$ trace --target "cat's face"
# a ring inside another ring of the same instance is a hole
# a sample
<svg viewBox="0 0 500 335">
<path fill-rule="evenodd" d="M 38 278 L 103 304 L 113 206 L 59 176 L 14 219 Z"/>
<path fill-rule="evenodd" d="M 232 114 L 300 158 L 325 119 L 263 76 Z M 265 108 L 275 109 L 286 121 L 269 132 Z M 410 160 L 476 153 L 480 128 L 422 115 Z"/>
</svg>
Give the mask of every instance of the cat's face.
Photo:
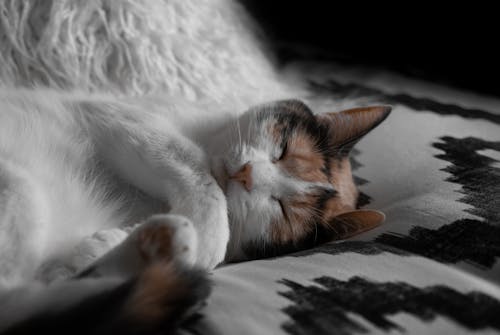
<svg viewBox="0 0 500 335">
<path fill-rule="evenodd" d="M 348 154 L 355 142 L 386 118 L 390 111 L 390 107 L 372 107 L 315 116 L 300 100 L 274 102 L 252 108 L 219 135 L 219 151 L 224 154 L 213 158 L 212 171 L 227 197 L 231 234 L 226 260 L 230 261 L 261 257 L 301 249 L 335 238 L 344 238 L 379 223 L 384 215 L 374 211 L 355 211 L 358 193 L 352 177 Z"/>
</svg>

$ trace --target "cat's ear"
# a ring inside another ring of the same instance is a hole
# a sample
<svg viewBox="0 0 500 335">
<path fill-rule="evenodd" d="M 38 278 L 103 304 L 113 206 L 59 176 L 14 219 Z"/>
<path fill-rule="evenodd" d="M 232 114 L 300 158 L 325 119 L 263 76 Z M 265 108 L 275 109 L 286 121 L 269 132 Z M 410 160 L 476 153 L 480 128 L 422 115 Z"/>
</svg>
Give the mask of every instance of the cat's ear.
<svg viewBox="0 0 500 335">
<path fill-rule="evenodd" d="M 346 110 L 339 112 L 335 112 L 323 114 L 317 116 L 319 122 L 328 125 L 330 140 L 335 149 L 340 152 L 348 153 L 357 142 L 365 135 L 381 123 L 389 115 L 392 108 L 389 106 L 371 106 Z"/>
<path fill-rule="evenodd" d="M 385 215 L 381 211 L 366 209 L 359 210 L 355 210 L 343 213 L 333 218 L 329 223 L 329 228 L 331 231 L 331 240 L 339 240 L 348 238 L 372 229 L 382 224 L 385 220 Z"/>
</svg>

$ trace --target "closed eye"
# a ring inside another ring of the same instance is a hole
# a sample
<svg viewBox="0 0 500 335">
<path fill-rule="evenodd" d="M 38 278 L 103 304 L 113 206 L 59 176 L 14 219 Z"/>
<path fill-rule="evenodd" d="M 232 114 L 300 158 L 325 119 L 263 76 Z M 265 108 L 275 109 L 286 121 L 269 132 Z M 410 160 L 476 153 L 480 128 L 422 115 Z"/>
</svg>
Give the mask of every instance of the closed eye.
<svg viewBox="0 0 500 335">
<path fill-rule="evenodd" d="M 288 216 L 286 212 L 284 204 L 282 200 L 273 196 L 271 198 L 279 204 L 282 214 L 286 220 L 288 220 Z"/>
<path fill-rule="evenodd" d="M 288 145 L 286 141 L 283 147 L 282 152 L 279 158 L 278 159 L 278 160 L 282 160 L 285 156 L 287 152 L 288 148 Z"/>
</svg>

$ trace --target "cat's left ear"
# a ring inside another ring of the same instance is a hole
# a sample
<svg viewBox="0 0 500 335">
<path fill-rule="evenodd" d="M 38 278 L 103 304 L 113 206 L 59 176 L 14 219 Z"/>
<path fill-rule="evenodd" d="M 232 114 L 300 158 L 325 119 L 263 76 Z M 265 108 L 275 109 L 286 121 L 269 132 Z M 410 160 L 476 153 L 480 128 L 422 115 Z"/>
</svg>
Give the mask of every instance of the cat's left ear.
<svg viewBox="0 0 500 335">
<path fill-rule="evenodd" d="M 385 220 L 385 215 L 381 211 L 366 209 L 362 209 L 360 210 L 355 210 L 340 214 L 332 219 L 329 223 L 330 234 L 331 240 L 339 240 L 348 238 L 372 229 L 382 224 Z"/>
<path fill-rule="evenodd" d="M 377 126 L 388 117 L 392 108 L 389 106 L 371 106 L 346 110 L 339 112 L 335 112 L 316 115 L 319 122 L 328 126 L 330 139 L 333 146 L 337 151 L 344 153 L 348 153 L 357 142 L 365 135 Z"/>
</svg>

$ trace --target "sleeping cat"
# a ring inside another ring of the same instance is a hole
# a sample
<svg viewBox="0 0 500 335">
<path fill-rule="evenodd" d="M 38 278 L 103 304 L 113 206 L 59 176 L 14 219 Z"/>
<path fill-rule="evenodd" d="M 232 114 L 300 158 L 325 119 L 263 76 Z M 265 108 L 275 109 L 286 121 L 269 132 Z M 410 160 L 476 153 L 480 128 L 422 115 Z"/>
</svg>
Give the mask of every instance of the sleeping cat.
<svg viewBox="0 0 500 335">
<path fill-rule="evenodd" d="M 0 332 L 11 333 L 43 332 L 102 333 L 109 332 L 132 333 L 172 327 L 209 294 L 205 272 L 224 262 L 231 262 L 281 254 L 331 240 L 345 238 L 376 226 L 385 218 L 381 212 L 356 209 L 358 191 L 353 181 L 348 155 L 354 144 L 389 115 L 390 108 L 383 106 L 361 108 L 315 116 L 304 103 L 296 100 L 276 101 L 252 107 L 246 111 L 225 110 L 209 102 L 195 103 L 172 97 L 121 98 L 26 90 L 0 93 L 0 318 Z"/>
</svg>

